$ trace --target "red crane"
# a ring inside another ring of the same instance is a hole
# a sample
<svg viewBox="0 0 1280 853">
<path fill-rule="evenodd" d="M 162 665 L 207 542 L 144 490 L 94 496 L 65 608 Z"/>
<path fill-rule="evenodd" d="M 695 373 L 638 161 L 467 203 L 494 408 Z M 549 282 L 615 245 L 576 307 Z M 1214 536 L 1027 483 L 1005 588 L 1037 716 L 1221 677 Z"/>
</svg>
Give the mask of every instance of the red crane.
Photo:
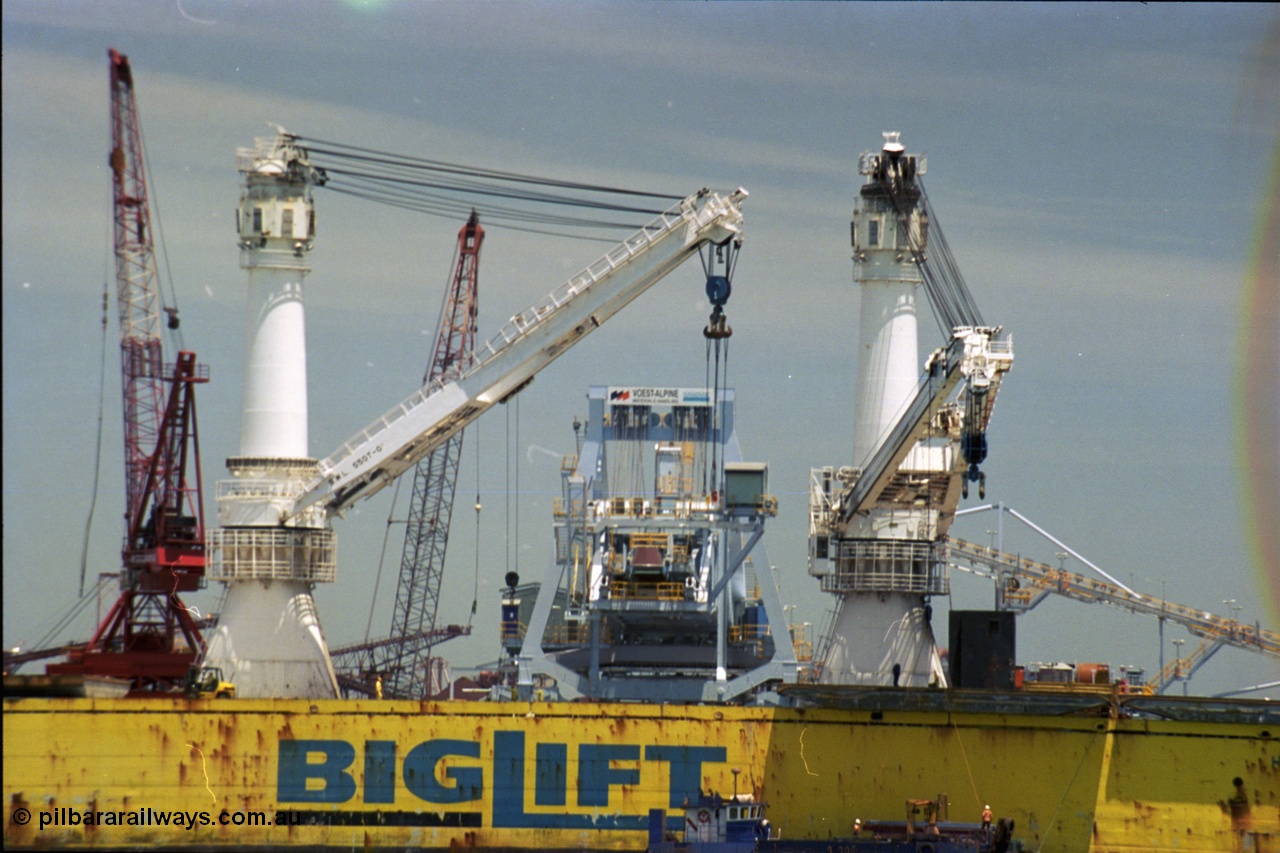
<svg viewBox="0 0 1280 853">
<path fill-rule="evenodd" d="M 407 637 L 417 632 L 434 632 L 451 521 L 463 435 L 460 431 L 419 463 L 415 472 L 391 633 L 391 638 Z M 474 209 L 465 225 L 460 229 L 452 278 L 441 312 L 433 357 L 425 372 L 423 384 L 457 376 L 472 366 L 478 313 L 478 268 L 484 233 Z M 407 642 L 390 647 L 388 695 L 422 699 L 431 692 L 427 666 L 433 646 L 430 642 L 420 646 Z"/>
<path fill-rule="evenodd" d="M 71 651 L 66 663 L 49 665 L 48 673 L 110 676 L 130 680 L 134 692 L 180 688 L 190 666 L 205 649 L 193 616 L 178 595 L 203 587 L 206 562 L 202 494 L 194 386 L 208 381 L 207 367 L 196 363 L 194 352 L 181 351 L 172 366 L 164 363 L 161 336 L 161 314 L 167 314 L 169 328 L 177 328 L 177 311 L 161 305 L 140 132 L 128 57 L 110 49 L 112 169 L 117 295 L 121 340 L 126 508 L 120 596 L 85 647 Z"/>
<path fill-rule="evenodd" d="M 390 635 L 388 639 L 330 651 L 336 667 L 361 673 L 384 675 L 384 695 L 388 698 L 426 698 L 432 691 L 428 669 L 433 645 L 471 630 L 439 630 L 435 624 L 452 515 L 463 434 L 460 430 L 416 466 Z M 478 267 L 484 233 L 475 210 L 458 234 L 457 251 L 449 286 L 442 306 L 432 359 L 424 375 L 423 384 L 460 375 L 473 365 L 478 306 Z M 347 688 L 363 677 L 344 679 Z"/>
</svg>

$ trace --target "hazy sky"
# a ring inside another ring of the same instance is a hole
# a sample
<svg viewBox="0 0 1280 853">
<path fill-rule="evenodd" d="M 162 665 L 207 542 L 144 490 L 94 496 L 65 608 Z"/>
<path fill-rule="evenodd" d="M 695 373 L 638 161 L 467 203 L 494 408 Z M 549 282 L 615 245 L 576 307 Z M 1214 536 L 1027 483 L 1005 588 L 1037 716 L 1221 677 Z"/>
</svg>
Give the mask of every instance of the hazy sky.
<svg viewBox="0 0 1280 853">
<path fill-rule="evenodd" d="M 857 308 L 848 240 L 858 152 L 879 147 L 881 130 L 900 130 L 907 150 L 929 155 L 926 187 L 984 317 L 1011 331 L 1017 356 L 992 421 L 987 497 L 1010 505 L 1128 584 L 1191 606 L 1266 623 L 1264 568 L 1250 564 L 1234 389 L 1248 265 L 1277 127 L 1276 8 L 1265 4 L 515 3 L 5 2 L 3 8 L 3 465 L 5 647 L 36 642 L 75 601 L 95 466 L 103 283 L 111 274 L 107 48 L 130 56 L 170 279 L 182 311 L 184 341 L 214 373 L 198 397 L 208 523 L 215 524 L 214 487 L 238 442 L 246 283 L 235 244 L 236 150 L 278 123 L 299 134 L 438 159 L 667 192 L 746 186 L 746 241 L 727 312 L 733 328 L 728 381 L 737 389 L 739 434 L 746 457 L 766 461 L 783 510 L 766 538 L 769 558 L 798 620 L 820 623 L 830 603 L 805 571 L 809 467 L 849 464 Z M 538 377 L 508 412 L 498 408 L 467 433 L 441 619 L 465 622 L 479 578 L 475 635 L 440 648 L 462 666 L 496 657 L 499 587 L 508 568 L 539 580 L 551 556 L 551 503 L 589 384 L 702 385 L 707 307 L 697 264 L 686 265 Z M 318 239 L 307 284 L 312 455 L 324 456 L 420 382 L 461 221 L 407 213 L 318 190 Z M 1021 661 L 1100 660 L 1155 669 L 1159 654 L 1156 622 L 1062 599 L 1044 604 L 1018 622 Z M 483 338 L 601 254 L 602 245 L 490 228 L 481 262 L 480 329 Z M 391 499 L 390 489 L 338 522 L 340 580 L 316 593 L 331 645 L 364 638 Z M 108 333 L 101 479 L 89 548 L 89 577 L 117 568 L 123 514 L 118 342 L 113 305 Z M 1249 652 L 1224 650 L 1198 674 L 1192 688 L 1209 693 L 1276 679 L 1280 666 Z M 372 633 L 387 631 L 401 545 L 393 535 L 382 572 Z M 1006 548 L 1054 564 L 1058 548 L 1006 521 Z M 990 607 L 990 584 L 955 572 L 953 607 Z M 959 520 L 953 533 L 985 544 L 996 518 L 990 514 Z M 932 320 L 923 320 L 926 344 L 941 342 Z M 204 609 L 217 602 L 212 589 L 193 598 Z M 59 639 L 87 636 L 88 618 Z M 520 500 L 503 498 L 518 472 Z"/>
</svg>

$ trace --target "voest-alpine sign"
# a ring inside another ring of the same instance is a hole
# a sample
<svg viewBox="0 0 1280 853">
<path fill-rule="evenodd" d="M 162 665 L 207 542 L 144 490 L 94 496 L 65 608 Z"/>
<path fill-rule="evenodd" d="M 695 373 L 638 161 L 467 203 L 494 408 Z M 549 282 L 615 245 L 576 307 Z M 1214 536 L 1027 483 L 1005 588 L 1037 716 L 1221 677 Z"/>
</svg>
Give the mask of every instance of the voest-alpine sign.
<svg viewBox="0 0 1280 853">
<path fill-rule="evenodd" d="M 608 387 L 608 401 L 614 405 L 703 406 L 710 405 L 710 394 L 707 389 L 644 387 Z"/>
</svg>

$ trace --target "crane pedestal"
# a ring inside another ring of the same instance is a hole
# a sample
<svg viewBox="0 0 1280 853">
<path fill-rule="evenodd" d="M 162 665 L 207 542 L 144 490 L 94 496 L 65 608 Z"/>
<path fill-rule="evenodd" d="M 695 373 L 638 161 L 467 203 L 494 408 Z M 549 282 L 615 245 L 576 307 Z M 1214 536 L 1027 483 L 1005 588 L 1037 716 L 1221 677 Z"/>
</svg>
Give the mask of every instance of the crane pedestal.
<svg viewBox="0 0 1280 853">
<path fill-rule="evenodd" d="M 207 640 L 206 665 L 221 667 L 227 679 L 235 684 L 239 697 L 306 698 L 337 697 L 336 680 L 321 627 L 310 583 L 296 580 L 261 580 L 254 582 L 236 582 L 231 584 L 218 628 Z"/>
</svg>

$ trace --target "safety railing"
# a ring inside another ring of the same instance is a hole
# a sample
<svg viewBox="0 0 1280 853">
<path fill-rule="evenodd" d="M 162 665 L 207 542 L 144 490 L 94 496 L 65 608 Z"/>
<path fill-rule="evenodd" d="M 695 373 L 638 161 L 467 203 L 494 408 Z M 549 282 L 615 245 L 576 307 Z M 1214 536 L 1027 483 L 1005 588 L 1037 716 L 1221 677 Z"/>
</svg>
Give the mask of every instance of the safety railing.
<svg viewBox="0 0 1280 853">
<path fill-rule="evenodd" d="M 515 315 L 475 351 L 476 359 L 465 371 L 436 378 L 345 442 L 334 452 L 320 461 L 319 470 L 325 477 L 357 449 L 365 445 L 450 383 L 479 372 L 515 342 L 529 334 L 549 317 L 593 285 L 684 224 L 709 222 L 730 208 L 730 202 L 713 194 L 702 208 L 695 208 L 696 196 L 684 199 L 635 232 L 580 273 L 555 289 L 541 302 Z"/>
<path fill-rule="evenodd" d="M 302 492 L 302 484 L 295 480 L 289 481 L 251 478 L 239 478 L 232 480 L 221 480 L 216 483 L 216 497 L 219 502 L 243 500 L 248 501 L 277 500 L 287 500 L 297 497 Z"/>
<path fill-rule="evenodd" d="M 643 547 L 653 547 L 662 550 L 666 549 L 668 542 L 668 536 L 664 533 L 640 532 L 630 534 L 630 542 L 632 549 Z"/>
<path fill-rule="evenodd" d="M 210 560 L 209 579 L 220 581 L 243 580 L 294 580 L 314 582 L 332 582 L 336 580 L 336 537 L 331 529 L 219 528 L 209 532 Z"/>
<path fill-rule="evenodd" d="M 905 540 L 846 540 L 840 542 L 835 557 L 835 571 L 822 577 L 822 590 L 836 593 L 865 591 L 880 592 L 903 592 L 942 595 L 949 593 L 949 579 L 945 570 L 945 559 L 930 542 Z"/>
<path fill-rule="evenodd" d="M 998 573 L 1009 575 L 1028 586 L 1004 590 L 1004 599 L 1018 609 L 1028 609 L 1038 603 L 1039 598 L 1050 592 L 1083 601 L 1105 603 L 1138 613 L 1172 621 L 1185 627 L 1195 635 L 1241 648 L 1249 648 L 1274 656 L 1280 656 L 1280 633 L 1182 605 L 1129 591 L 1115 584 L 1081 575 L 1043 563 L 1000 552 L 995 549 L 950 537 L 946 542 L 949 558 L 960 558 Z"/>
<path fill-rule="evenodd" d="M 687 587 L 683 583 L 663 582 L 654 584 L 619 582 L 613 582 L 607 588 L 610 599 L 618 600 L 653 601 L 678 602 L 684 601 Z"/>
<path fill-rule="evenodd" d="M 590 625 L 586 623 L 580 624 L 568 624 L 557 626 L 549 626 L 544 633 L 543 646 L 551 646 L 582 645 L 590 642 Z M 612 630 L 602 624 L 601 629 L 601 643 L 612 643 L 614 638 Z"/>
<path fill-rule="evenodd" d="M 729 626 L 728 638 L 730 642 L 746 642 L 760 640 L 767 637 L 771 637 L 771 626 L 767 624 L 755 623 L 742 624 Z"/>
<path fill-rule="evenodd" d="M 559 520 L 567 519 L 571 516 L 576 519 L 585 519 L 586 500 L 580 497 L 576 497 L 567 502 L 564 498 L 553 498 L 553 518 Z"/>
</svg>

